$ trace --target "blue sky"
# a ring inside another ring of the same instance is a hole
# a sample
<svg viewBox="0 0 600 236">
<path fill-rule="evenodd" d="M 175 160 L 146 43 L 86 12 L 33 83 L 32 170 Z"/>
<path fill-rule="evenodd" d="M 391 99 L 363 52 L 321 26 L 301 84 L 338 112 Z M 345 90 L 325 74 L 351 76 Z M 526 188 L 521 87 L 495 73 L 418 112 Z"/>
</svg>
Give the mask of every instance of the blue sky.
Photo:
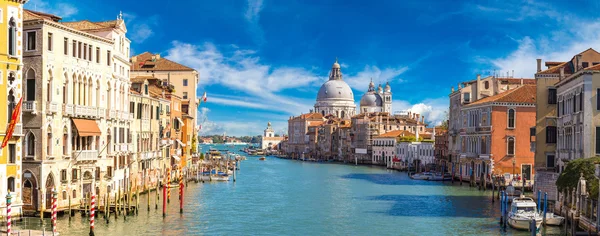
<svg viewBox="0 0 600 236">
<path fill-rule="evenodd" d="M 541 58 L 545 61 L 563 61 L 588 48 L 600 48 L 600 22 L 598 18 L 599 1 L 363 1 L 354 0 L 326 1 L 225 0 L 179 1 L 173 4 L 155 0 L 137 1 L 105 0 L 101 1 L 47 0 L 30 0 L 25 7 L 60 15 L 67 21 L 88 19 L 93 21 L 112 20 L 123 10 L 134 54 L 150 51 L 197 69 L 200 73 L 199 96 L 206 90 L 208 99 L 200 114 L 204 134 L 226 132 L 231 135 L 259 135 L 270 120 L 279 133 L 287 132 L 287 118 L 309 111 L 314 104 L 319 86 L 326 81 L 329 70 L 336 57 L 341 64 L 344 78 L 353 89 L 357 105 L 371 78 L 377 83 L 391 82 L 395 111 L 410 110 L 423 114 L 430 123 L 439 123 L 448 107 L 448 97 L 451 87 L 482 74 L 514 72 L 515 77 L 532 78 L 536 68 L 535 58 Z"/>
</svg>

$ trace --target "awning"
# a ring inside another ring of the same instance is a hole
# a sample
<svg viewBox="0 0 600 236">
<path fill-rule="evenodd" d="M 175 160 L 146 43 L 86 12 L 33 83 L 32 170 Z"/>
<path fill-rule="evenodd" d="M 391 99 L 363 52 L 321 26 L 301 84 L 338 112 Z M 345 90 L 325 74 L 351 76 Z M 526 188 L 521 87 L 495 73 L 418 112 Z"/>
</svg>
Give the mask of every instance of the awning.
<svg viewBox="0 0 600 236">
<path fill-rule="evenodd" d="M 176 118 L 180 124 L 181 126 L 185 126 L 184 122 L 178 117 L 176 117 Z"/>
<path fill-rule="evenodd" d="M 181 160 L 180 157 L 179 157 L 176 155 L 172 155 L 172 159 L 173 157 L 176 161 L 180 161 Z"/>
<path fill-rule="evenodd" d="M 183 147 L 187 146 L 178 139 L 175 140 L 180 144 L 178 145 L 181 145 Z"/>
<path fill-rule="evenodd" d="M 100 136 L 101 132 L 97 124 L 94 120 L 82 119 L 72 119 L 73 122 L 78 132 L 78 135 L 83 137 L 88 136 Z"/>
</svg>

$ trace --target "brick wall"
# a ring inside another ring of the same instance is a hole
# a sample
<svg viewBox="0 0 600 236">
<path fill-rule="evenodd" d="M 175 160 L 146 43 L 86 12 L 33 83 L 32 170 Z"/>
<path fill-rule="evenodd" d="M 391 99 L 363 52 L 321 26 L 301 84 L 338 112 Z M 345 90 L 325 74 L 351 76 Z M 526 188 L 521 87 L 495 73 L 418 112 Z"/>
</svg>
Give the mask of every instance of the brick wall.
<svg viewBox="0 0 600 236">
<path fill-rule="evenodd" d="M 542 191 L 542 198 L 544 192 L 548 192 L 548 201 L 556 201 L 558 197 L 557 194 L 556 180 L 558 179 L 559 174 L 554 172 L 544 171 L 537 170 L 535 177 L 534 192 L 535 190 L 534 197 L 537 197 L 537 191 L 540 190 Z"/>
</svg>

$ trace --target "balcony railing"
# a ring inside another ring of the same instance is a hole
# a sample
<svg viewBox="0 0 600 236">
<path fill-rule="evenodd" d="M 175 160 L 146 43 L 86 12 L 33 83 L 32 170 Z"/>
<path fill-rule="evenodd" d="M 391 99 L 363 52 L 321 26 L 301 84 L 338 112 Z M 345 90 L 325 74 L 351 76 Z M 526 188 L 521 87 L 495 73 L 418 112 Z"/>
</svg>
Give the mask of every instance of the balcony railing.
<svg viewBox="0 0 600 236">
<path fill-rule="evenodd" d="M 106 109 L 104 108 L 98 108 L 97 117 L 101 118 L 105 118 L 106 116 Z"/>
<path fill-rule="evenodd" d="M 142 119 L 142 127 L 146 129 L 149 129 L 150 127 L 150 120 L 148 119 Z"/>
<path fill-rule="evenodd" d="M 120 147 L 121 145 L 121 150 L 119 151 L 124 152 L 130 151 L 129 150 L 128 144 L 121 144 Z"/>
<path fill-rule="evenodd" d="M 129 120 L 130 114 L 124 111 L 120 111 L 120 119 L 123 120 Z"/>
<path fill-rule="evenodd" d="M 129 120 L 134 120 L 134 113 L 129 113 Z"/>
<path fill-rule="evenodd" d="M 182 153 L 181 149 L 177 149 L 176 151 L 176 155 L 181 156 L 182 154 Z"/>
<path fill-rule="evenodd" d="M 66 115 L 72 116 L 74 113 L 73 104 L 63 104 L 63 114 Z"/>
<path fill-rule="evenodd" d="M 483 160 L 490 160 L 490 154 L 479 154 L 479 158 Z"/>
<path fill-rule="evenodd" d="M 46 106 L 47 112 L 52 113 L 57 113 L 58 111 L 58 103 L 52 102 L 47 102 Z"/>
<path fill-rule="evenodd" d="M 98 158 L 98 151 L 96 150 L 73 150 L 74 156 L 76 156 L 76 160 L 79 161 L 90 161 L 97 160 Z"/>
<path fill-rule="evenodd" d="M 113 119 L 117 119 L 118 113 L 116 110 L 109 109 L 109 117 L 107 118 Z"/>
<path fill-rule="evenodd" d="M 37 102 L 35 101 L 25 101 L 23 104 L 23 111 L 26 112 L 30 112 L 34 114 L 36 113 L 37 109 Z"/>
</svg>

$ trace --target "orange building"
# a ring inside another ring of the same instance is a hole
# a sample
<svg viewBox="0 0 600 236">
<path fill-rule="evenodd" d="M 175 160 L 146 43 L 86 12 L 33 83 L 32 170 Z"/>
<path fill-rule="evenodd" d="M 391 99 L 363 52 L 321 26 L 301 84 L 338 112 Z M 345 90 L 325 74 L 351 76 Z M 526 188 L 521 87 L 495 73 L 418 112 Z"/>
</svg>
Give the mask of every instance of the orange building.
<svg viewBox="0 0 600 236">
<path fill-rule="evenodd" d="M 528 181 L 533 180 L 534 153 L 530 148 L 530 127 L 535 126 L 536 85 L 525 84 L 518 87 L 496 95 L 484 98 L 463 107 L 462 112 L 463 123 L 460 132 L 461 148 L 459 173 L 463 174 L 463 178 L 473 177 L 475 181 L 480 181 L 482 176 L 488 177 L 492 174 L 506 174 L 523 176 Z"/>
</svg>

